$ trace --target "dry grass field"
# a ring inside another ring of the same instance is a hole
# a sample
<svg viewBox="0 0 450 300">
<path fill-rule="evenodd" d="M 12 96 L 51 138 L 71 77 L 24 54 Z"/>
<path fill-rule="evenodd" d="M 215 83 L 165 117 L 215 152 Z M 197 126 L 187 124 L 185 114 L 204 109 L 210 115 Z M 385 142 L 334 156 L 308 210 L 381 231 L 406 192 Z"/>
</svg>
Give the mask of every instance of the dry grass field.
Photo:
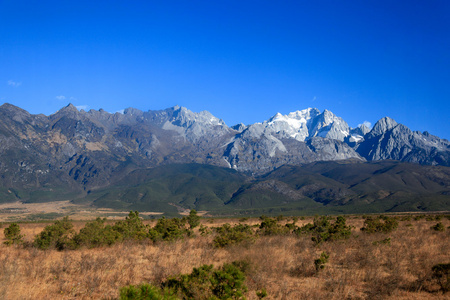
<svg viewBox="0 0 450 300">
<path fill-rule="evenodd" d="M 248 261 L 249 269 L 246 275 L 247 299 L 258 299 L 256 292 L 266 288 L 268 295 L 266 299 L 450 299 L 449 293 L 443 295 L 437 282 L 432 276 L 432 265 L 450 262 L 450 220 L 444 217 L 441 221 L 447 230 L 441 232 L 429 229 L 438 221 L 416 220 L 400 221 L 398 229 L 388 234 L 368 234 L 360 231 L 364 221 L 361 217 L 347 217 L 347 224 L 354 226 L 351 238 L 344 240 L 325 242 L 316 247 L 309 235 L 260 236 L 252 243 L 244 243 L 222 248 L 214 248 L 212 242 L 214 234 L 201 236 L 196 229 L 196 236 L 172 242 L 131 241 L 98 248 L 59 251 L 55 250 L 39 250 L 29 245 L 37 234 L 49 223 L 20 223 L 21 233 L 25 235 L 25 245 L 0 246 L 0 299 L 118 299 L 120 287 L 148 282 L 158 285 L 171 275 L 191 272 L 193 268 L 206 264 L 217 266 L 237 260 Z M 201 224 L 211 227 L 226 223 L 238 223 L 238 219 L 203 219 Z M 330 255 L 324 269 L 316 272 L 314 262 L 324 250 Z M 76 231 L 82 228 L 85 223 L 78 221 L 74 223 Z M 312 218 L 298 221 L 297 225 L 312 222 Z M 244 223 L 257 224 L 260 219 L 249 219 Z M 390 244 L 374 243 L 389 238 Z M 3 224 L 0 237 L 8 224 Z M 156 221 L 145 221 L 154 225 Z"/>
</svg>

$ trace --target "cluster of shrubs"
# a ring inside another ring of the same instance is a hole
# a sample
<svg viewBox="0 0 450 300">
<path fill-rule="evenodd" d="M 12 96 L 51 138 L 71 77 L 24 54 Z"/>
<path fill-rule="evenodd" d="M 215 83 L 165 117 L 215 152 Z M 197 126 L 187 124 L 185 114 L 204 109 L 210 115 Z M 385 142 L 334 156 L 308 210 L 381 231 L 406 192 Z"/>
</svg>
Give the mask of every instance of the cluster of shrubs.
<svg viewBox="0 0 450 300">
<path fill-rule="evenodd" d="M 394 217 L 385 216 L 381 215 L 382 216 L 374 217 L 366 217 L 364 224 L 364 225 L 361 229 L 361 231 L 368 233 L 389 233 L 396 229 L 398 226 L 398 222 L 396 218 Z"/>
<path fill-rule="evenodd" d="M 313 223 L 309 223 L 301 227 L 294 229 L 294 233 L 299 234 L 312 234 L 312 240 L 315 244 L 319 244 L 326 241 L 330 241 L 344 239 L 348 239 L 351 235 L 351 226 L 346 225 L 346 221 L 345 217 L 339 216 L 336 219 L 334 223 L 331 222 L 331 218 L 326 216 L 322 216 L 320 217 L 315 217 Z"/>
<path fill-rule="evenodd" d="M 212 228 L 217 233 L 213 240 L 214 246 L 219 248 L 240 243 L 245 241 L 248 242 L 252 242 L 255 238 L 254 233 L 251 226 L 244 224 L 239 224 L 232 226 L 227 223 L 219 227 Z"/>
<path fill-rule="evenodd" d="M 296 235 L 310 234 L 313 242 L 319 244 L 325 241 L 330 241 L 350 238 L 352 226 L 346 225 L 346 219 L 339 215 L 333 223 L 332 218 L 324 216 L 320 217 L 315 217 L 313 222 L 300 227 L 296 225 L 297 218 L 293 218 L 292 223 L 286 223 L 283 225 L 279 223 L 282 218 L 271 218 L 264 216 L 260 216 L 261 224 L 253 226 L 258 228 L 254 231 L 251 225 L 239 224 L 232 226 L 228 223 L 214 229 L 216 235 L 213 241 L 215 247 L 223 247 L 243 242 L 251 242 L 258 236 L 268 236 L 279 235 L 298 234 Z"/>
<path fill-rule="evenodd" d="M 244 299 L 244 293 L 248 291 L 245 282 L 245 275 L 240 262 L 233 262 L 230 264 L 225 264 L 219 268 L 214 268 L 213 265 L 204 265 L 198 268 L 194 268 L 191 274 L 181 274 L 170 277 L 158 286 L 145 283 L 137 286 L 132 285 L 121 288 L 120 293 L 120 299 L 124 300 L 129 299 L 165 299 L 169 300 L 182 299 Z M 257 296 L 261 299 L 262 292 Z"/>
<path fill-rule="evenodd" d="M 60 250 L 69 249 L 76 249 L 82 247 L 93 248 L 103 246 L 109 246 L 121 241 L 128 240 L 140 240 L 149 239 L 155 242 L 160 241 L 169 241 L 179 239 L 193 235 L 193 229 L 198 226 L 200 222 L 200 218 L 195 210 L 192 210 L 188 217 L 167 219 L 165 218 L 159 219 L 154 227 L 149 226 L 144 224 L 137 211 L 131 211 L 126 218 L 111 225 L 106 224 L 106 219 L 99 218 L 86 224 L 77 234 L 75 231 L 72 223 L 67 216 L 53 224 L 46 226 L 35 238 L 33 242 L 33 246 L 42 250 L 49 249 L 56 249 Z M 20 234 L 20 226 L 16 223 L 12 223 L 9 227 L 4 229 L 5 239 L 5 244 L 10 245 L 23 243 L 23 235 Z"/>
<path fill-rule="evenodd" d="M 193 229 L 199 227 L 200 235 L 206 235 L 214 233 L 213 246 L 220 248 L 244 242 L 251 243 L 259 236 L 287 235 L 291 234 L 298 235 L 310 235 L 313 242 L 318 245 L 324 242 L 347 239 L 352 235 L 352 227 L 346 224 L 346 218 L 342 216 L 334 218 L 327 216 L 316 216 L 312 222 L 301 226 L 296 225 L 298 218 L 294 217 L 291 222 L 282 222 L 284 217 L 280 216 L 275 218 L 260 216 L 260 223 L 252 226 L 240 223 L 235 225 L 225 224 L 219 227 L 208 227 L 200 224 L 200 218 L 195 210 L 191 210 L 189 216 L 181 218 L 159 219 L 154 227 L 144 224 L 137 211 L 131 211 L 125 219 L 110 225 L 106 223 L 106 219 L 97 218 L 96 220 L 89 222 L 77 233 L 73 230 L 73 225 L 67 216 L 48 226 L 34 238 L 33 246 L 42 249 L 76 249 L 82 247 L 92 248 L 111 245 L 126 240 L 141 240 L 148 239 L 154 242 L 175 240 L 193 236 Z M 390 233 L 398 227 L 398 217 L 381 216 L 364 216 L 365 221 L 361 231 L 367 233 Z M 20 233 L 19 224 L 13 223 L 4 230 L 7 245 L 23 243 L 23 237 Z M 446 230 L 440 222 L 431 228 L 437 231 Z M 389 244 L 390 240 L 377 242 L 377 244 Z"/>
</svg>

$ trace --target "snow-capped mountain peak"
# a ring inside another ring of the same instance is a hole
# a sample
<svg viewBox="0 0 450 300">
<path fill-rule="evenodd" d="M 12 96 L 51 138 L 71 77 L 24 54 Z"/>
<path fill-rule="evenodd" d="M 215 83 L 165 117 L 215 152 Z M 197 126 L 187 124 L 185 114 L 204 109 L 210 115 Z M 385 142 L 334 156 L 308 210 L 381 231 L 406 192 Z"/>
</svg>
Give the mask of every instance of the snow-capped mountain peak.
<svg viewBox="0 0 450 300">
<path fill-rule="evenodd" d="M 277 114 L 267 121 L 263 123 L 267 129 L 273 131 L 282 137 L 293 138 L 300 141 L 304 141 L 312 137 L 318 136 L 321 137 L 335 139 L 342 141 L 351 133 L 348 124 L 343 119 L 336 116 L 331 112 L 325 109 L 322 114 L 317 108 L 308 108 L 308 109 L 292 112 L 287 115 Z"/>
</svg>

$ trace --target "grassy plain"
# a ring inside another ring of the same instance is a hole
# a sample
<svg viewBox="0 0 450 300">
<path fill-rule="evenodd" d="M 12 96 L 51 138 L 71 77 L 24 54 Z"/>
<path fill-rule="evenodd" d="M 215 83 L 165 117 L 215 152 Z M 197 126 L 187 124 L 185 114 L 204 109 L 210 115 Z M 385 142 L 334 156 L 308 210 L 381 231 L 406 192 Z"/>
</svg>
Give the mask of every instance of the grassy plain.
<svg viewBox="0 0 450 300">
<path fill-rule="evenodd" d="M 60 251 L 54 250 L 39 250 L 29 245 L 37 234 L 49 223 L 20 223 L 21 233 L 25 235 L 25 244 L 16 246 L 0 245 L 0 299 L 118 299 L 121 286 L 146 282 L 157 285 L 172 275 L 191 272 L 193 268 L 206 264 L 217 266 L 237 260 L 246 261 L 249 265 L 246 275 L 247 299 L 258 299 L 256 292 L 266 288 L 268 295 L 266 299 L 450 299 L 449 294 L 443 294 L 437 282 L 432 276 L 432 265 L 450 262 L 450 220 L 444 217 L 441 221 L 447 230 L 441 232 L 429 229 L 439 221 L 425 219 L 400 221 L 397 230 L 387 234 L 378 233 L 368 234 L 360 230 L 364 221 L 361 216 L 347 216 L 347 224 L 353 226 L 351 238 L 344 240 L 325 242 L 317 246 L 312 242 L 310 235 L 259 236 L 253 243 L 243 243 L 223 248 L 213 248 L 214 233 L 202 237 L 197 230 L 195 237 L 169 242 L 154 243 L 149 240 L 122 242 L 109 247 Z M 260 219 L 202 219 L 202 224 L 211 228 L 225 223 L 236 224 L 240 222 L 252 225 L 260 224 Z M 316 271 L 314 261 L 323 252 L 330 254 L 324 270 Z M 84 221 L 74 221 L 75 230 L 80 230 L 84 225 Z M 312 222 L 312 217 L 297 221 L 298 226 Z M 390 243 L 376 243 L 390 238 Z M 154 225 L 155 221 L 147 220 L 146 224 Z M 9 224 L 3 224 L 1 238 L 3 238 L 3 229 Z M 291 220 L 287 218 L 279 223 Z"/>
</svg>

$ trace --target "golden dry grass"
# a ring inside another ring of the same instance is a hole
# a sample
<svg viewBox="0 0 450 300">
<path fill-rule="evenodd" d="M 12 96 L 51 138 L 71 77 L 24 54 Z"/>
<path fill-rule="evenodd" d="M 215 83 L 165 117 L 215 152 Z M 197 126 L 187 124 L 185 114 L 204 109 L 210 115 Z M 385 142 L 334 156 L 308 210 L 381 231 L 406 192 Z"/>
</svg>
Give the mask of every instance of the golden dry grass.
<svg viewBox="0 0 450 300">
<path fill-rule="evenodd" d="M 127 242 L 108 247 L 67 251 L 40 250 L 30 247 L 0 245 L 0 299 L 118 299 L 119 288 L 126 285 L 147 282 L 158 284 L 171 275 L 191 272 L 192 268 L 207 264 L 221 265 L 227 262 L 242 260 L 249 262 L 250 268 L 247 275 L 248 299 L 258 299 L 255 292 L 263 288 L 267 290 L 269 299 L 450 299 L 439 291 L 439 286 L 431 279 L 431 267 L 436 264 L 450 262 L 450 228 L 443 232 L 436 232 L 429 229 L 437 221 L 401 221 L 398 229 L 390 234 L 366 234 L 359 231 L 364 221 L 360 218 L 351 218 L 347 223 L 354 226 L 353 237 L 347 240 L 324 243 L 318 247 L 314 245 L 308 236 L 286 236 L 260 237 L 254 243 L 238 245 L 223 249 L 212 248 L 213 235 L 203 236 L 172 242 L 153 243 L 149 241 L 141 242 Z M 26 241 L 31 242 L 46 224 L 20 223 Z M 313 261 L 325 250 L 331 257 L 324 270 L 316 273 Z M 216 226 L 228 222 L 234 224 L 237 220 L 202 220 L 205 226 Z M 391 237 L 391 245 L 373 245 L 373 241 L 379 241 Z M 77 222 L 74 229 L 80 229 L 84 223 Z M 256 224 L 258 219 L 249 219 L 248 224 Z M 450 220 L 443 219 L 445 227 L 450 226 Z M 311 218 L 301 223 L 311 222 Z"/>
</svg>

